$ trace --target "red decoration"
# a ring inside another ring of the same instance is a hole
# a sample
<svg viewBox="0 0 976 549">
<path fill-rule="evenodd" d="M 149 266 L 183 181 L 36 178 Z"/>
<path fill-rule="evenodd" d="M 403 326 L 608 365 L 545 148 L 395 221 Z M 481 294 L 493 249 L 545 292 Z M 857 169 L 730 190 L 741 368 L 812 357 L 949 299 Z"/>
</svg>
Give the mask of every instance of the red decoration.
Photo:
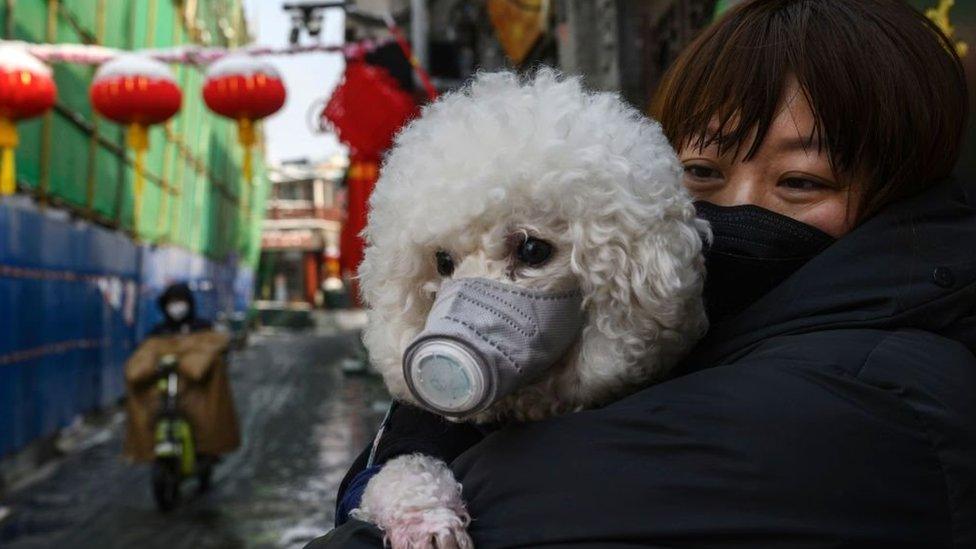
<svg viewBox="0 0 976 549">
<path fill-rule="evenodd" d="M 138 233 L 144 183 L 144 162 L 145 152 L 148 148 L 148 126 L 164 122 L 177 113 L 181 105 L 182 95 L 167 66 L 161 62 L 144 56 L 128 54 L 120 56 L 100 66 L 95 75 L 90 88 L 90 95 L 93 106 L 101 115 L 114 121 L 128 126 L 127 143 L 135 152 L 135 182 L 133 228 Z"/>
<path fill-rule="evenodd" d="M 256 143 L 256 136 L 254 130 L 254 122 L 277 112 L 284 104 L 286 97 L 286 90 L 280 75 L 273 66 L 252 56 L 242 55 L 228 55 L 209 66 L 203 90 L 203 98 L 208 107 L 217 114 L 238 121 L 238 140 L 245 149 L 243 167 L 245 181 L 251 182 L 251 155 L 250 150 Z"/>
<path fill-rule="evenodd" d="M 356 274 L 364 254 L 364 243 L 361 233 L 367 224 L 368 200 L 379 176 L 379 166 L 376 160 L 351 156 L 346 179 L 347 191 L 347 217 L 342 227 L 340 246 L 340 262 L 343 274 L 351 279 L 351 293 L 355 305 L 362 306 Z"/>
<path fill-rule="evenodd" d="M 254 126 L 255 122 L 276 112 L 285 104 L 286 90 L 278 71 L 270 64 L 248 55 L 228 55 L 210 65 L 202 92 L 205 103 L 215 113 L 237 121 L 239 143 L 244 148 L 242 170 L 247 186 L 242 196 L 241 213 L 246 218 L 250 213 L 250 201 L 252 174 L 251 150 L 257 141 Z"/>
<path fill-rule="evenodd" d="M 371 66 L 362 61 L 350 61 L 346 67 L 343 80 L 335 90 L 322 114 L 333 126 L 341 141 L 350 147 L 352 154 L 361 158 L 379 159 L 383 152 L 390 147 L 396 134 L 407 122 L 418 114 L 419 110 L 412 96 L 399 88 L 397 81 L 382 68 Z"/>
<path fill-rule="evenodd" d="M 255 121 L 275 113 L 283 106 L 286 98 L 286 90 L 282 79 L 273 67 L 255 58 L 246 56 L 229 56 L 214 63 L 207 71 L 207 77 L 203 89 L 203 98 L 208 107 L 217 114 L 236 120 L 247 119 Z"/>
<path fill-rule="evenodd" d="M 124 56 L 102 65 L 96 74 L 90 89 L 90 97 L 94 108 L 101 115 L 120 124 L 148 126 L 164 122 L 177 113 L 181 106 L 182 94 L 176 83 L 169 74 L 166 66 L 155 60 L 133 56 Z"/>
<path fill-rule="evenodd" d="M 0 147 L 2 151 L 0 162 L 0 196 L 13 194 L 16 190 L 15 159 L 14 151 L 20 141 L 16 127 L 16 121 L 37 116 L 44 113 L 54 105 L 56 97 L 56 86 L 49 68 L 20 47 L 0 46 Z"/>
<path fill-rule="evenodd" d="M 0 117 L 12 121 L 16 121 L 41 115 L 54 105 L 57 93 L 55 83 L 49 71 L 45 73 L 36 72 L 28 69 L 11 69 L 3 68 L 0 62 Z"/>
<path fill-rule="evenodd" d="M 93 83 L 91 90 L 91 100 L 95 109 L 105 117 L 122 124 L 154 125 L 166 121 L 179 111 L 181 104 L 181 92 L 174 82 L 154 79 L 146 76 L 124 76 Z"/>
</svg>

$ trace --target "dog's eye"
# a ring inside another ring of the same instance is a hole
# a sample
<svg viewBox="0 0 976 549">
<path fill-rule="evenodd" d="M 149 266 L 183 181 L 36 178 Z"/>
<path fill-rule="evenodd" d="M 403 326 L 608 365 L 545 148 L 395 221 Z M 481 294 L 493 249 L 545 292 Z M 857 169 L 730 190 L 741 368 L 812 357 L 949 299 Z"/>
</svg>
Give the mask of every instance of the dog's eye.
<svg viewBox="0 0 976 549">
<path fill-rule="evenodd" d="M 517 250 L 517 258 L 520 262 L 533 267 L 537 267 L 542 265 L 551 257 L 553 250 L 552 245 L 545 241 L 533 237 L 529 237 L 521 242 Z"/>
<path fill-rule="evenodd" d="M 448 277 L 452 275 L 455 267 L 453 260 L 448 252 L 441 250 L 442 251 L 437 251 L 435 255 L 438 273 L 442 276 Z"/>
</svg>

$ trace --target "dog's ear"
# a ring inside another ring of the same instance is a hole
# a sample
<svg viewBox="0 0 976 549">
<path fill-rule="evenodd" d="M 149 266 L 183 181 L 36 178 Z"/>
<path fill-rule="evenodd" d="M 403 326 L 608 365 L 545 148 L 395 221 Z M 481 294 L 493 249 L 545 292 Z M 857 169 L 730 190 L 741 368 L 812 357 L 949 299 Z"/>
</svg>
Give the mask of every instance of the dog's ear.
<svg viewBox="0 0 976 549">
<path fill-rule="evenodd" d="M 701 298 L 704 270 L 702 254 L 703 238 L 707 238 L 707 225 L 695 219 L 689 203 L 689 209 L 668 213 L 656 208 L 648 212 L 615 210 L 571 223 L 570 230 L 573 243 L 571 267 L 582 284 L 587 320 L 580 347 L 580 381 L 582 385 L 591 385 L 595 391 L 612 393 L 626 384 L 641 383 L 661 376 L 704 332 L 706 324 Z"/>
</svg>

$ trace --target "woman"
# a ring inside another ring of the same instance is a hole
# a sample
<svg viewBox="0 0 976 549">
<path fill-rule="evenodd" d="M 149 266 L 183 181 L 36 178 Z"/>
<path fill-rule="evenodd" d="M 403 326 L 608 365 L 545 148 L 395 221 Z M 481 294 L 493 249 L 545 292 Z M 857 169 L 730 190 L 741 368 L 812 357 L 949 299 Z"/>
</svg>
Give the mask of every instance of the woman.
<svg viewBox="0 0 976 549">
<path fill-rule="evenodd" d="M 601 409 L 497 430 L 451 462 L 475 520 L 469 529 L 478 547 L 820 547 L 825 546 L 976 547 L 976 188 L 951 181 L 967 116 L 967 97 L 961 65 L 950 43 L 930 22 L 899 0 L 754 0 L 739 7 L 703 33 L 678 60 L 660 90 L 655 111 L 685 164 L 686 183 L 714 228 L 706 295 L 713 328 L 672 379 Z M 382 537 L 371 527 L 351 520 L 314 547 L 379 547 Z"/>
</svg>

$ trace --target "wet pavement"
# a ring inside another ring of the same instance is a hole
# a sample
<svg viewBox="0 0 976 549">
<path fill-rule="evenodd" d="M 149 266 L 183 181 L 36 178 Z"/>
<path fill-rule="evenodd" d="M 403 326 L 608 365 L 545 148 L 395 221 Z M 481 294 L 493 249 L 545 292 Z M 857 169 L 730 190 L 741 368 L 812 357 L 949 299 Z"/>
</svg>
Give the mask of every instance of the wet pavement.
<svg viewBox="0 0 976 549">
<path fill-rule="evenodd" d="M 333 519 L 335 491 L 348 465 L 369 441 L 384 412 L 385 395 L 378 377 L 343 374 L 342 364 L 358 353 L 358 330 L 333 326 L 311 332 L 252 335 L 249 347 L 231 356 L 231 376 L 243 437 L 243 447 L 226 457 L 215 471 L 213 488 L 205 495 L 196 495 L 193 480 L 184 484 L 184 502 L 170 514 L 157 513 L 151 496 L 149 465 L 127 465 L 120 456 L 124 420 L 119 412 L 91 438 L 88 449 L 74 451 L 48 468 L 44 477 L 8 495 L 0 502 L 11 514 L 0 521 L 0 547 L 15 549 L 59 547 L 86 548 L 258 548 L 299 547 L 330 529 Z"/>
</svg>

